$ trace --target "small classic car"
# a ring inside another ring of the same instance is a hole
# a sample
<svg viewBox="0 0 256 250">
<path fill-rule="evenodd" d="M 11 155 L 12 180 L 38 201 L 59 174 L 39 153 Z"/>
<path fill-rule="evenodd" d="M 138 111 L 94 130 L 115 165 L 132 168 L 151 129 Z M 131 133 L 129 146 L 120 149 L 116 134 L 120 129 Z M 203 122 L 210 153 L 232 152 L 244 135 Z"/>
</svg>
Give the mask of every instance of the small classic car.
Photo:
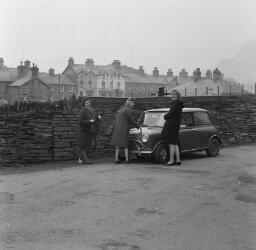
<svg viewBox="0 0 256 250">
<path fill-rule="evenodd" d="M 207 110 L 199 108 L 183 108 L 179 136 L 179 146 L 181 153 L 192 151 L 201 151 L 205 150 L 208 156 L 217 156 L 222 145 L 222 137 L 218 127 L 214 125 L 213 121 L 210 118 Z M 145 110 L 138 120 L 141 129 L 131 129 L 129 133 L 130 141 L 129 152 L 135 154 L 139 157 L 142 157 L 146 155 L 153 155 L 155 162 L 167 162 L 169 153 L 168 146 L 161 139 L 161 132 L 165 122 L 164 116 L 169 110 L 169 108 L 163 108 L 159 109 Z"/>
</svg>

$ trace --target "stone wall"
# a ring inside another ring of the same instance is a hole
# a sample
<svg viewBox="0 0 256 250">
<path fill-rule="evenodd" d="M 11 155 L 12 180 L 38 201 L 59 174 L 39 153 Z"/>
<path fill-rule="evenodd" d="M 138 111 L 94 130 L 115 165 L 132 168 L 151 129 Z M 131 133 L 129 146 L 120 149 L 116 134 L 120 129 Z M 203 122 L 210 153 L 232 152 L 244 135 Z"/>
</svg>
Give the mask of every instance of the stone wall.
<svg viewBox="0 0 256 250">
<path fill-rule="evenodd" d="M 25 163 L 33 163 L 51 161 L 71 160 L 76 159 L 78 154 L 77 145 L 79 133 L 78 124 L 78 115 L 81 108 L 81 102 L 77 102 L 70 104 L 55 106 L 49 105 L 26 107 L 26 109 L 14 108 L 2 109 L 0 116 L 0 163 L 4 164 Z M 208 109 L 212 118 L 222 131 L 225 144 L 241 144 L 256 141 L 256 96 L 220 96 L 218 97 L 184 97 L 185 107 L 198 107 Z M 102 114 L 102 120 L 98 128 L 97 139 L 97 151 L 90 152 L 93 157 L 113 156 L 113 146 L 110 145 L 109 138 L 105 133 L 106 128 L 112 123 L 116 110 L 125 103 L 125 98 L 92 98 L 92 102 L 96 112 Z M 168 107 L 170 98 L 162 97 L 154 97 L 137 99 L 135 108 L 138 117 L 143 110 L 153 108 Z"/>
</svg>

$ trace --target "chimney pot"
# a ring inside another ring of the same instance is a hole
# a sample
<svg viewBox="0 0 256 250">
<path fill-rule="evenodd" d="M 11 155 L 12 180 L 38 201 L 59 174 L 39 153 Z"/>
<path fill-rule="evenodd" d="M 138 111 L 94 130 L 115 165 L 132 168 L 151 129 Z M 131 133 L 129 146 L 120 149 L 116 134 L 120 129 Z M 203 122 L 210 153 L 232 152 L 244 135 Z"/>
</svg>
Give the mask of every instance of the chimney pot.
<svg viewBox="0 0 256 250">
<path fill-rule="evenodd" d="M 159 71 L 157 67 L 154 67 L 153 74 L 153 76 L 159 76 Z"/>
</svg>

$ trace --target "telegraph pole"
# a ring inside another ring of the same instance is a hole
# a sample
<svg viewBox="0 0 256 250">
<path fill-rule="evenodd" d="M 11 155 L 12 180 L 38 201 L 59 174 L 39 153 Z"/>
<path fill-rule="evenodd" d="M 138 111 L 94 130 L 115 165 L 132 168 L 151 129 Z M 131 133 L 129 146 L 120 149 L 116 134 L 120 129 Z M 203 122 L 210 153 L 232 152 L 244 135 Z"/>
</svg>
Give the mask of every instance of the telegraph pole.
<svg viewBox="0 0 256 250">
<path fill-rule="evenodd" d="M 60 77 L 60 72 L 58 76 L 59 90 L 59 96 L 58 100 L 60 101 L 61 97 L 61 90 Z"/>
</svg>

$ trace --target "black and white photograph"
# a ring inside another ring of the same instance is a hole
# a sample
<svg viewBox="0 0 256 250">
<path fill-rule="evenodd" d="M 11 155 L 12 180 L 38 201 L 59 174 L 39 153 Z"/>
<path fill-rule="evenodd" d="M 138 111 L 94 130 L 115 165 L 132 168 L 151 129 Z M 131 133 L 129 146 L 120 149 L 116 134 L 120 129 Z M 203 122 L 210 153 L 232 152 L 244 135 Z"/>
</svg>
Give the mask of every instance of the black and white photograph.
<svg viewBox="0 0 256 250">
<path fill-rule="evenodd" d="M 256 0 L 119 0 L 0 0 L 0 249 L 35 250 L 256 250 Z"/>
</svg>

